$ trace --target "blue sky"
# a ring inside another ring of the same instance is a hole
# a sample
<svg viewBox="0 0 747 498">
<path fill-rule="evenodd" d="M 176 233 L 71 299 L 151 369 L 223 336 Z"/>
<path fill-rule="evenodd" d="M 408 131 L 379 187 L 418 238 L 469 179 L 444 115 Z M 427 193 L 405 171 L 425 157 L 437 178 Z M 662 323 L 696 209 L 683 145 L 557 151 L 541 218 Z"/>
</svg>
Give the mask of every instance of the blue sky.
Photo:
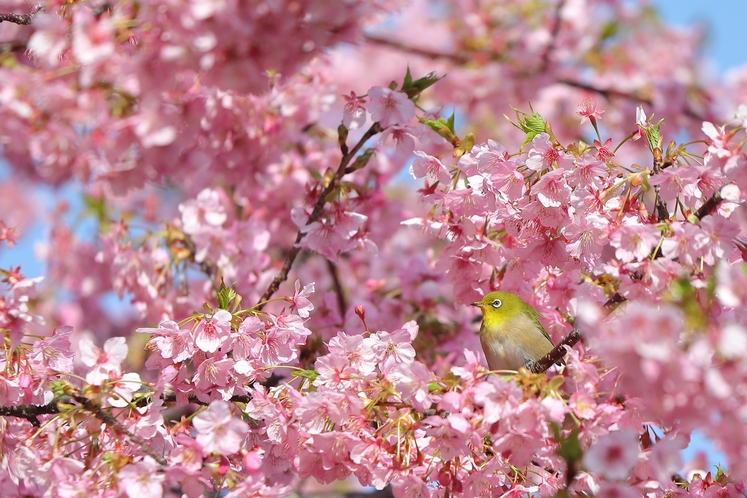
<svg viewBox="0 0 747 498">
<path fill-rule="evenodd" d="M 747 25 L 747 0 L 653 0 L 653 4 L 661 14 L 666 23 L 681 26 L 690 26 L 694 24 L 702 24 L 706 29 L 706 39 L 705 54 L 713 63 L 715 68 L 720 74 L 724 74 L 729 68 L 747 63 L 747 50 L 742 36 Z"/>
</svg>

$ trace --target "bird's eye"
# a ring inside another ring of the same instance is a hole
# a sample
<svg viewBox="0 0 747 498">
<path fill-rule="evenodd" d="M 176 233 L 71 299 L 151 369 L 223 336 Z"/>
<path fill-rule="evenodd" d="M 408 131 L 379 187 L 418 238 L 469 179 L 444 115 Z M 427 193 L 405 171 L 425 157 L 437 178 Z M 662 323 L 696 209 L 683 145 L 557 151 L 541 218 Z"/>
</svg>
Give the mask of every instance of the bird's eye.
<svg viewBox="0 0 747 498">
<path fill-rule="evenodd" d="M 492 301 L 492 305 L 494 308 L 498 308 L 501 307 L 502 303 L 500 299 L 496 299 Z"/>
</svg>

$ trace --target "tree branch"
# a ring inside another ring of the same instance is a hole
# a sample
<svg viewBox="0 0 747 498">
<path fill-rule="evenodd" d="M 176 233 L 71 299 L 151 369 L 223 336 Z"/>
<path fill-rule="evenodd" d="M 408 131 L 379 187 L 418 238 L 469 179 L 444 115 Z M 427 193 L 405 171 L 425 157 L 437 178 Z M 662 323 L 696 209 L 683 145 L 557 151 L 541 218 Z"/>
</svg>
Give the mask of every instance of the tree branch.
<svg viewBox="0 0 747 498">
<path fill-rule="evenodd" d="M 574 329 L 563 339 L 548 353 L 537 361 L 528 363 L 526 366 L 532 373 L 540 373 L 544 372 L 552 366 L 557 363 L 566 355 L 567 351 L 565 346 L 572 347 L 580 341 L 583 337 L 578 329 Z M 622 303 L 627 299 L 618 293 L 616 293 L 608 299 L 602 307 L 605 315 L 609 315 Z"/>
<path fill-rule="evenodd" d="M 661 199 L 660 192 L 660 184 L 656 184 L 654 187 L 655 194 L 654 207 L 656 214 L 656 221 L 659 222 L 669 219 L 669 213 L 665 202 Z M 662 164 L 662 153 L 661 149 L 657 147 L 653 152 L 654 160 L 653 165 L 652 176 L 655 175 L 660 174 L 662 170 L 661 166 Z"/>
<path fill-rule="evenodd" d="M 556 6 L 554 17 L 554 22 L 551 34 L 550 42 L 548 44 L 545 51 L 542 56 L 542 62 L 540 72 L 544 72 L 549 65 L 551 56 L 556 44 L 561 25 L 561 12 L 564 7 L 565 0 L 559 0 Z"/>
<path fill-rule="evenodd" d="M 397 41 L 366 34 L 365 40 L 374 44 L 385 46 L 408 53 L 430 59 L 444 59 L 460 65 L 466 65 L 474 59 L 468 55 L 462 55 L 442 52 L 421 48 L 409 46 Z M 652 106 L 653 102 L 647 98 L 611 88 L 601 88 L 585 83 L 565 78 L 560 78 L 556 82 L 597 94 L 608 100 L 619 98 L 637 102 Z M 505 55 L 498 53 L 480 53 L 488 60 L 494 62 L 500 62 L 505 59 Z M 687 117 L 700 121 L 707 119 L 688 107 L 682 111 Z M 542 59 L 551 55 L 546 51 Z"/>
<path fill-rule="evenodd" d="M 326 203 L 326 199 L 334 190 L 338 186 L 339 182 L 344 175 L 349 164 L 355 157 L 358 152 L 369 139 L 382 131 L 383 129 L 377 121 L 367 130 L 356 145 L 346 154 L 341 158 L 340 164 L 335 174 L 327 186 L 320 192 L 311 212 L 306 222 L 305 227 L 316 221 L 321 217 Z M 287 278 L 293 263 L 301 250 L 300 243 L 305 234 L 301 228 L 297 233 L 293 247 L 288 251 L 282 267 L 260 299 L 260 303 L 263 303 L 269 300 L 279 287 Z M 258 309 L 262 309 L 264 304 L 259 304 Z"/>
<path fill-rule="evenodd" d="M 344 322 L 345 313 L 347 308 L 344 292 L 339 276 L 339 272 L 335 263 L 325 258 L 328 266 L 333 283 L 333 287 L 336 293 L 339 311 L 341 319 Z"/>
<path fill-rule="evenodd" d="M 78 394 L 73 394 L 72 397 L 88 411 L 115 431 L 124 435 L 134 443 L 138 445 L 145 453 L 153 458 L 162 466 L 167 465 L 167 460 L 162 456 L 157 453 L 150 447 L 146 441 L 131 432 L 126 428 L 112 415 L 104 411 L 101 407 L 85 396 Z"/>
<path fill-rule="evenodd" d="M 723 200 L 719 189 L 698 209 L 694 215 L 698 220 L 702 220 L 706 216 L 710 214 L 716 210 L 719 205 Z"/>
<path fill-rule="evenodd" d="M 38 10 L 31 13 L 27 14 L 0 13 L 0 23 L 4 22 L 8 22 L 17 24 L 22 25 L 30 25 L 32 22 L 35 15 L 38 11 Z"/>
<path fill-rule="evenodd" d="M 6 41 L 0 42 L 0 54 L 6 54 L 8 53 L 25 51 L 27 47 L 27 40 L 12 40 L 10 41 Z"/>
<path fill-rule="evenodd" d="M 59 409 L 57 403 L 62 400 L 57 399 L 46 405 L 28 405 L 6 406 L 0 406 L 0 416 L 7 417 L 25 418 L 35 427 L 40 427 L 40 423 L 37 417 L 41 415 L 52 414 L 59 414 Z"/>
<path fill-rule="evenodd" d="M 469 63 L 471 59 L 466 56 L 435 51 L 427 49 L 409 46 L 394 40 L 379 37 L 372 35 L 364 35 L 365 40 L 374 44 L 385 46 L 396 49 L 403 52 L 424 57 L 430 59 L 445 59 L 458 64 L 463 65 Z"/>
<path fill-rule="evenodd" d="M 559 79 L 558 82 L 572 87 L 582 89 L 603 96 L 605 99 L 610 100 L 614 98 L 619 98 L 636 101 L 653 107 L 653 102 L 649 99 L 641 96 L 609 88 L 601 88 L 588 84 L 568 79 Z M 700 115 L 688 107 L 682 111 L 687 117 L 701 121 L 706 120 L 706 118 Z"/>
<path fill-rule="evenodd" d="M 574 329 L 548 353 L 537 361 L 529 363 L 527 367 L 532 373 L 543 373 L 553 365 L 561 360 L 567 353 L 565 346 L 572 347 L 582 339 L 582 336 L 577 329 Z"/>
</svg>

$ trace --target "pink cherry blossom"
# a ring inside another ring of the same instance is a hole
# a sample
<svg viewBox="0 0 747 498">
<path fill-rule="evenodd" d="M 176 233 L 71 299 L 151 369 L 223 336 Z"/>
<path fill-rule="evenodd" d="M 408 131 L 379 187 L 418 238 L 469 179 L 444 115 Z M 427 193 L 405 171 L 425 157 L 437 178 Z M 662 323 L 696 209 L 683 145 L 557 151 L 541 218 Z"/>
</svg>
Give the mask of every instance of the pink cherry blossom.
<svg viewBox="0 0 747 498">
<path fill-rule="evenodd" d="M 73 354 L 70 349 L 71 345 L 70 336 L 74 331 L 73 327 L 64 325 L 55 329 L 52 336 L 35 342 L 28 358 L 40 368 L 47 368 L 61 372 L 67 372 L 73 370 Z"/>
<path fill-rule="evenodd" d="M 570 198 L 571 190 L 564 177 L 564 172 L 560 170 L 556 170 L 544 174 L 538 182 L 534 186 L 533 192 L 544 206 L 549 208 L 558 207 L 568 202 Z"/>
<path fill-rule="evenodd" d="M 601 114 L 605 112 L 605 111 L 599 108 L 599 102 L 595 99 L 585 99 L 580 106 L 580 110 L 576 113 L 581 116 L 581 123 L 579 124 L 584 124 L 587 120 L 596 119 L 601 119 Z"/>
<path fill-rule="evenodd" d="M 365 99 L 357 96 L 352 90 L 350 95 L 342 95 L 346 102 L 344 107 L 343 118 L 343 124 L 350 129 L 356 129 L 361 127 L 365 122 L 366 116 Z"/>
<path fill-rule="evenodd" d="M 426 178 L 432 182 L 438 181 L 444 184 L 448 185 L 451 179 L 451 177 L 445 165 L 437 158 L 429 155 L 421 151 L 416 151 L 415 154 L 417 156 L 410 166 L 410 174 L 415 178 Z"/>
<path fill-rule="evenodd" d="M 158 464 L 150 457 L 146 456 L 143 460 L 135 463 L 125 465 L 118 473 L 119 485 L 128 498 L 140 498 L 147 496 L 158 498 L 163 497 L 163 487 L 164 475 L 157 473 Z"/>
<path fill-rule="evenodd" d="M 3 174 L 0 180 L 0 241 L 9 267 L 0 268 L 0 325 L 5 337 L 0 376 L 0 489 L 8 496 L 280 496 L 319 493 L 313 481 L 331 483 L 343 495 L 355 485 L 389 490 L 396 496 L 742 496 L 746 488 L 747 290 L 745 231 L 747 69 L 705 75 L 699 30 L 653 22 L 646 2 L 534 2 L 532 9 L 515 8 L 518 2 L 448 2 L 435 11 L 423 3 L 304 0 L 170 2 L 42 2 L 44 9 L 12 0 L 3 8 L 0 110 Z M 494 376 L 482 366 L 478 310 L 468 305 L 495 290 L 517 293 L 540 313 L 543 326 L 557 344 L 576 326 L 584 340 L 565 350 L 565 365 L 539 374 Z M 673 472 L 685 476 L 681 452 L 696 430 L 723 452 L 724 473 L 705 470 L 685 484 L 672 482 Z M 31 257 L 22 272 L 17 260 L 31 245 L 47 276 L 43 282 L 23 275 L 40 271 Z M 644 423 L 656 426 L 656 437 L 642 437 Z M 582 461 L 567 458 L 577 439 Z M 119 335 L 133 330 L 143 334 L 125 342 Z M 34 226 L 48 235 L 34 243 Z"/>
<path fill-rule="evenodd" d="M 370 100 L 368 106 L 368 110 L 371 114 L 371 119 L 379 123 L 383 128 L 398 124 L 407 124 L 415 116 L 415 107 L 412 101 L 403 93 L 379 86 L 374 86 L 367 92 Z"/>
<path fill-rule="evenodd" d="M 158 328 L 139 328 L 135 332 L 153 334 L 150 342 L 160 353 L 163 358 L 170 358 L 175 363 L 181 362 L 190 358 L 196 350 L 194 338 L 191 332 L 187 329 L 180 328 L 178 324 L 170 320 L 165 320 L 159 324 Z"/>
<path fill-rule="evenodd" d="M 232 318 L 231 314 L 227 311 L 222 309 L 217 311 L 209 318 L 199 322 L 194 332 L 195 344 L 200 350 L 210 353 L 214 352 L 228 339 L 230 332 L 230 325 Z"/>
<path fill-rule="evenodd" d="M 619 228 L 610 234 L 610 244 L 616 248 L 616 255 L 622 262 L 628 262 L 636 260 L 640 261 L 650 256 L 652 251 L 660 241 L 661 234 L 654 226 L 648 225 L 638 225 L 630 224 Z"/>
<path fill-rule="evenodd" d="M 626 479 L 637 462 L 640 451 L 636 433 L 629 430 L 613 431 L 602 437 L 584 453 L 583 463 L 587 470 L 600 474 L 611 480 L 622 480 Z"/>
<path fill-rule="evenodd" d="M 124 337 L 115 337 L 107 340 L 104 344 L 103 349 L 98 348 L 91 340 L 84 339 L 79 342 L 80 359 L 83 364 L 91 368 L 86 376 L 87 382 L 96 385 L 100 385 L 112 376 L 116 377 L 121 374 L 121 364 L 126 358 L 128 351 L 128 347 Z"/>
<path fill-rule="evenodd" d="M 220 195 L 218 191 L 213 189 L 204 189 L 198 195 L 196 199 L 179 205 L 179 209 L 182 214 L 182 220 L 185 232 L 189 234 L 195 234 L 205 226 L 212 227 L 218 227 L 224 224 L 227 219 L 227 215 L 221 201 Z"/>
<path fill-rule="evenodd" d="M 248 431 L 247 424 L 233 415 L 230 403 L 219 400 L 210 402 L 209 408 L 194 417 L 193 424 L 198 433 L 196 440 L 201 445 L 204 454 L 216 453 L 227 456 L 238 452 Z"/>
<path fill-rule="evenodd" d="M 422 364 L 418 362 L 410 364 L 403 363 L 399 364 L 391 371 L 390 376 L 396 383 L 397 388 L 405 399 L 412 403 L 415 408 L 419 410 L 425 410 L 430 408 L 432 402 L 428 392 L 428 383 L 430 380 L 430 374 L 427 368 Z"/>
<path fill-rule="evenodd" d="M 413 362 L 415 357 L 415 351 L 411 344 L 412 339 L 409 332 L 405 329 L 400 329 L 391 333 L 383 331 L 372 335 L 372 349 L 381 362 L 381 367 L 383 371 L 387 371 L 400 364 L 409 364 Z"/>
<path fill-rule="evenodd" d="M 702 231 L 694 236 L 695 243 L 698 250 L 703 251 L 704 261 L 710 265 L 715 264 L 716 260 L 726 257 L 726 247 L 739 232 L 738 228 L 734 222 L 719 216 L 705 218 L 700 224 Z"/>
<path fill-rule="evenodd" d="M 120 379 L 119 379 L 110 386 L 113 394 L 108 400 L 109 405 L 116 407 L 125 407 L 132 401 L 134 392 L 138 390 L 143 384 L 139 374 L 133 372 L 129 372 L 122 375 Z"/>
<path fill-rule="evenodd" d="M 314 310 L 314 306 L 308 298 L 314 291 L 314 284 L 313 282 L 304 286 L 304 287 L 301 291 L 300 285 L 300 281 L 296 279 L 294 295 L 292 299 L 293 307 L 300 317 L 305 318 L 309 317 L 310 312 Z"/>
<path fill-rule="evenodd" d="M 532 140 L 530 149 L 527 157 L 526 164 L 527 168 L 534 171 L 542 171 L 552 167 L 553 164 L 560 158 L 560 154 L 556 151 L 553 145 L 550 141 L 549 135 L 545 133 L 540 133 Z"/>
<path fill-rule="evenodd" d="M 395 149 L 395 156 L 400 157 L 407 157 L 412 154 L 416 146 L 416 138 L 414 134 L 414 130 L 411 127 L 392 125 L 381 133 L 380 143 L 386 143 L 390 137 Z"/>
</svg>

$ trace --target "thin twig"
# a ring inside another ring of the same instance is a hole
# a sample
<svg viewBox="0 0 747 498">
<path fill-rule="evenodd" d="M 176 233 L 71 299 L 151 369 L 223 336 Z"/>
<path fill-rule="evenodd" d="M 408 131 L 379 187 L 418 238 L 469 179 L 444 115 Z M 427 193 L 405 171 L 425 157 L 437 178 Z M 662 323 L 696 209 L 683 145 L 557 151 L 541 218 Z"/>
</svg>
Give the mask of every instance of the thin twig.
<svg viewBox="0 0 747 498">
<path fill-rule="evenodd" d="M 465 65 L 476 59 L 497 62 L 505 60 L 505 55 L 497 53 L 474 52 L 470 55 L 464 55 L 441 52 L 423 48 L 415 47 L 393 40 L 366 34 L 365 40 L 374 44 L 385 46 L 407 53 L 424 57 L 430 59 L 444 59 L 460 65 Z M 619 98 L 653 106 L 652 100 L 639 95 L 610 88 L 602 88 L 589 84 L 565 78 L 561 78 L 556 82 L 597 94 L 608 100 Z M 683 112 L 689 118 L 700 121 L 708 120 L 688 107 Z M 482 57 L 472 57 L 471 55 L 478 56 Z"/>
<path fill-rule="evenodd" d="M 719 205 L 724 199 L 722 197 L 719 189 L 696 211 L 695 216 L 698 220 L 702 220 L 706 216 L 712 213 Z"/>
<path fill-rule="evenodd" d="M 547 354 L 535 362 L 531 362 L 527 364 L 527 368 L 534 373 L 542 373 L 561 360 L 566 355 L 567 351 L 565 346 L 572 347 L 580 341 L 583 337 L 578 329 L 574 329 L 563 339 Z M 616 293 L 606 301 L 602 307 L 605 315 L 609 315 L 622 303 L 627 299 L 618 293 Z"/>
<path fill-rule="evenodd" d="M 327 198 L 338 186 L 340 180 L 345 175 L 347 166 L 355 157 L 358 152 L 370 138 L 384 130 L 377 121 L 367 130 L 356 145 L 346 154 L 341 158 L 340 164 L 334 176 L 329 183 L 319 194 L 305 225 L 307 226 L 318 220 L 321 216 L 325 207 Z M 287 278 L 293 263 L 301 250 L 300 243 L 305 235 L 303 228 L 298 231 L 293 247 L 288 251 L 282 267 L 280 271 L 275 277 L 261 298 L 259 303 L 264 303 L 269 300 Z M 261 309 L 265 304 L 260 304 L 257 309 Z"/>
<path fill-rule="evenodd" d="M 334 290 L 337 296 L 337 300 L 340 316 L 344 322 L 345 312 L 346 314 L 347 306 L 343 288 L 340 280 L 339 273 L 337 267 L 335 263 L 327 259 L 327 263 L 333 283 Z"/>
<path fill-rule="evenodd" d="M 544 372 L 553 365 L 561 360 L 567 353 L 565 346 L 572 347 L 582 339 L 582 334 L 576 329 L 574 329 L 548 353 L 537 361 L 528 364 L 528 368 L 534 373 L 539 373 Z"/>
<path fill-rule="evenodd" d="M 561 12 L 564 7 L 565 0 L 559 0 L 556 6 L 554 17 L 554 22 L 551 34 L 550 42 L 548 44 L 541 58 L 542 62 L 540 71 L 541 73 L 545 71 L 549 65 L 551 56 L 556 44 L 561 25 Z"/>
<path fill-rule="evenodd" d="M 22 14 L 4 13 L 0 13 L 0 23 L 4 22 L 8 22 L 17 24 L 22 25 L 29 25 L 33 22 L 33 18 L 37 11 L 24 15 Z"/>
<path fill-rule="evenodd" d="M 656 184 L 654 187 L 655 194 L 654 207 L 656 213 L 655 218 L 657 222 L 661 222 L 669 218 L 669 214 L 665 202 L 661 199 L 660 190 L 660 184 Z M 652 176 L 660 174 L 662 169 L 661 167 L 662 163 L 662 151 L 658 147 L 653 150 L 654 159 L 653 164 Z"/>
<path fill-rule="evenodd" d="M 396 49 L 403 52 L 424 57 L 430 59 L 446 59 L 457 64 L 463 65 L 469 63 L 471 59 L 467 56 L 455 54 L 440 52 L 432 50 L 410 46 L 388 38 L 383 38 L 372 35 L 365 35 L 363 39 L 374 44 L 385 46 Z"/>
<path fill-rule="evenodd" d="M 653 106 L 653 101 L 647 98 L 634 94 L 625 92 L 611 88 L 602 88 L 573 80 L 564 78 L 558 80 L 558 82 L 572 87 L 581 89 L 598 94 L 608 100 L 612 100 L 614 98 L 618 98 L 635 101 L 646 105 Z M 683 112 L 687 117 L 701 121 L 706 120 L 706 119 L 688 107 Z"/>
<path fill-rule="evenodd" d="M 33 426 L 37 427 L 41 426 L 37 418 L 39 415 L 54 414 L 59 414 L 58 402 L 61 400 L 56 400 L 46 405 L 28 405 L 6 406 L 0 406 L 0 416 L 7 417 L 15 417 L 27 419 Z"/>
<path fill-rule="evenodd" d="M 12 40 L 10 41 L 6 41 L 0 42 L 0 54 L 6 54 L 8 53 L 25 51 L 27 47 L 27 40 Z"/>
<path fill-rule="evenodd" d="M 120 423 L 115 417 L 104 411 L 101 407 L 85 396 L 78 394 L 73 394 L 72 397 L 86 409 L 100 420 L 106 424 L 113 430 L 124 435 L 134 443 L 138 445 L 145 453 L 153 458 L 161 465 L 164 466 L 167 464 L 167 460 L 150 447 L 146 441 L 131 432 Z"/>
</svg>

